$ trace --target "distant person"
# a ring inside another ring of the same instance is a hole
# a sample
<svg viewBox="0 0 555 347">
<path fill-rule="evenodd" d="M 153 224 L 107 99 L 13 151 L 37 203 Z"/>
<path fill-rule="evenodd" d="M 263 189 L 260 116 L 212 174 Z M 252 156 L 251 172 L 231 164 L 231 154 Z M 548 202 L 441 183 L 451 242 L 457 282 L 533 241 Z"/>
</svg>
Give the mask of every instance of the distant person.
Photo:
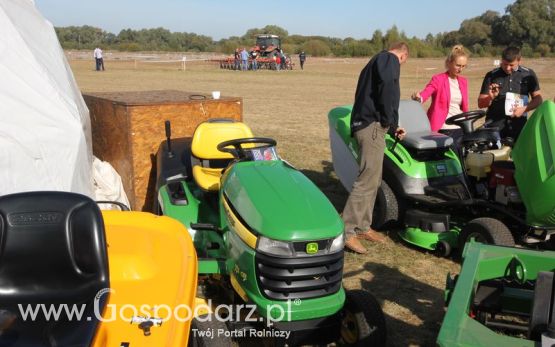
<svg viewBox="0 0 555 347">
<path fill-rule="evenodd" d="M 377 192 L 382 180 L 382 169 L 385 145 L 385 135 L 390 130 L 395 131 L 395 136 L 401 139 L 405 136 L 405 130 L 398 127 L 398 111 L 400 99 L 400 67 L 409 57 L 409 47 L 405 42 L 392 44 L 388 51 L 383 51 L 375 55 L 361 72 L 359 78 L 355 94 L 355 99 L 351 114 L 351 133 L 359 144 L 360 152 L 359 172 L 342 214 L 345 230 L 345 247 L 357 253 L 367 253 L 367 249 L 360 243 L 359 239 L 363 239 L 376 242 L 385 242 L 384 236 L 371 228 L 372 216 Z"/>
<path fill-rule="evenodd" d="M 468 55 L 462 45 L 455 45 L 451 50 L 445 61 L 445 66 L 447 71 L 434 75 L 423 90 L 412 95 L 412 99 L 424 103 L 431 96 L 432 101 L 427 113 L 432 131 L 440 131 L 455 138 L 462 138 L 462 129 L 455 125 L 449 125 L 445 124 L 446 119 L 464 112 L 468 112 L 468 82 L 466 78 L 460 75 L 468 63 Z"/>
<path fill-rule="evenodd" d="M 282 70 L 286 70 L 286 57 L 282 50 L 280 51 L 281 67 Z"/>
<path fill-rule="evenodd" d="M 101 49 L 98 47 L 94 49 L 93 55 L 95 59 L 96 67 L 96 71 L 100 71 L 100 70 L 104 71 L 103 53 Z"/>
<path fill-rule="evenodd" d="M 299 54 L 299 58 L 301 70 L 305 69 L 304 68 L 304 65 L 306 58 L 305 52 L 303 51 Z"/>
<path fill-rule="evenodd" d="M 234 70 L 240 70 L 240 59 L 241 61 L 240 53 L 238 48 L 237 47 L 234 53 Z"/>
<path fill-rule="evenodd" d="M 538 78 L 533 70 L 520 65 L 521 56 L 520 49 L 516 47 L 507 47 L 502 53 L 500 67 L 489 72 L 485 75 L 478 100 L 478 107 L 483 108 L 487 108 L 486 121 L 491 121 L 488 127 L 497 127 L 500 131 L 501 138 L 511 138 L 516 141 L 527 119 L 527 112 L 531 111 L 538 107 L 542 102 L 542 98 Z M 511 100 L 521 100 L 516 106 L 505 104 Z"/>
<path fill-rule="evenodd" d="M 252 53 L 251 51 L 252 68 L 253 71 L 257 71 L 258 67 L 258 65 L 257 61 L 258 55 L 256 51 L 253 51 Z"/>
<path fill-rule="evenodd" d="M 243 71 L 247 71 L 248 69 L 248 61 L 249 57 L 248 53 L 244 47 L 241 52 L 240 52 L 242 64 L 242 69 Z"/>
<path fill-rule="evenodd" d="M 274 55 L 275 61 L 276 70 L 279 71 L 281 67 L 281 58 L 280 54 L 277 53 Z"/>
</svg>

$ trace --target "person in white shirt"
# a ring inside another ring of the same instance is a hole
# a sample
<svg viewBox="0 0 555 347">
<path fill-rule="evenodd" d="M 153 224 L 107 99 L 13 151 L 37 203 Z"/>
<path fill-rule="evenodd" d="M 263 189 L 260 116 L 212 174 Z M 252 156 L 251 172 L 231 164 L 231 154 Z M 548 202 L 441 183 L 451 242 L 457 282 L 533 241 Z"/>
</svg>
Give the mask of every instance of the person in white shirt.
<svg viewBox="0 0 555 347">
<path fill-rule="evenodd" d="M 104 71 L 105 70 L 104 67 L 102 50 L 98 47 L 94 50 L 93 54 L 96 64 L 96 71 L 100 71 L 100 70 Z"/>
</svg>

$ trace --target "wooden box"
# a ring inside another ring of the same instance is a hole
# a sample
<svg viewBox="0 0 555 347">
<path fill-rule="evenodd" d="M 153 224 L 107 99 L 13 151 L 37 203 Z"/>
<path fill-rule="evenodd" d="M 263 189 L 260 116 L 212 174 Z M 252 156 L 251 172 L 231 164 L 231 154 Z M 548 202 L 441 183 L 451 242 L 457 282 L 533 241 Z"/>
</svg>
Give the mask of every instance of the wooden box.
<svg viewBox="0 0 555 347">
<path fill-rule="evenodd" d="M 216 100 L 205 94 L 169 90 L 159 91 L 88 93 L 83 95 L 90 112 L 94 155 L 100 159 L 109 162 L 121 176 L 124 188 L 133 210 L 151 211 L 154 196 L 155 176 L 155 155 L 160 144 L 165 138 L 164 121 L 171 120 L 172 138 L 191 136 L 198 124 L 211 118 L 229 118 L 242 121 L 243 107 L 242 97 L 222 97 Z"/>
</svg>

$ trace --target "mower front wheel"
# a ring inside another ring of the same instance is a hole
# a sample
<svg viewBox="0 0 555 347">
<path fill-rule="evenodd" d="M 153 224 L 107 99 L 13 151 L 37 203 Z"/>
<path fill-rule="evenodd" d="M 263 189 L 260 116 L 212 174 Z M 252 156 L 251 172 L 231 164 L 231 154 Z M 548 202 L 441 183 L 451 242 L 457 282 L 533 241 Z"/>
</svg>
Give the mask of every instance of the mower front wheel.
<svg viewBox="0 0 555 347">
<path fill-rule="evenodd" d="M 510 231 L 504 223 L 496 219 L 487 217 L 483 217 L 481 218 L 477 218 L 471 221 L 463 227 L 459 236 L 459 249 L 462 251 L 466 242 L 468 242 L 472 239 L 477 242 L 502 246 L 513 247 L 515 246 L 515 241 Z"/>
<path fill-rule="evenodd" d="M 366 346 L 385 346 L 387 334 L 385 319 L 381 307 L 375 298 L 369 293 L 362 290 L 354 290 L 346 292 L 346 299 L 342 314 L 341 329 L 340 333 L 342 345 L 359 347 Z"/>
</svg>

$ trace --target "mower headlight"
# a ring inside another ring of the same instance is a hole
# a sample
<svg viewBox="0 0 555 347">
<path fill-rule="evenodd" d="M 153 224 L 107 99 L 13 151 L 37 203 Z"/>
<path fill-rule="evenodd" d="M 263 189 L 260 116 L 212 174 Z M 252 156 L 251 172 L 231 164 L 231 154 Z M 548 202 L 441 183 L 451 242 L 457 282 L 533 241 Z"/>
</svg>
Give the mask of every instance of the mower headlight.
<svg viewBox="0 0 555 347">
<path fill-rule="evenodd" d="M 290 257 L 294 255 L 293 245 L 289 242 L 270 239 L 265 237 L 259 237 L 258 241 L 257 250 L 263 253 L 265 253 L 270 255 L 286 257 Z"/>
<path fill-rule="evenodd" d="M 344 233 L 342 233 L 342 234 L 333 239 L 329 251 L 329 253 L 334 253 L 343 250 L 345 241 Z"/>
</svg>

